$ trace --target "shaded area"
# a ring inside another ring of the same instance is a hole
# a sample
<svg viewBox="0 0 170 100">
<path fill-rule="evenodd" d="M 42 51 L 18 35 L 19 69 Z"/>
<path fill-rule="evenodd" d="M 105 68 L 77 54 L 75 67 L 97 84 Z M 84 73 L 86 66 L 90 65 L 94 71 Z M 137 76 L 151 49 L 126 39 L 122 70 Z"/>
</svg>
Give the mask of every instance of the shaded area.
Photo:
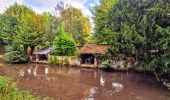
<svg viewBox="0 0 170 100">
<path fill-rule="evenodd" d="M 80 56 L 81 60 L 81 64 L 94 64 L 94 55 L 90 54 L 85 54 L 87 55 L 83 54 Z"/>
<path fill-rule="evenodd" d="M 80 69 L 74 68 L 56 67 L 52 67 L 45 65 L 26 64 L 28 65 L 5 65 L 5 67 L 0 67 L 0 75 L 13 77 L 18 81 L 18 85 L 21 89 L 26 90 L 30 90 L 35 93 L 43 97 L 49 96 L 50 97 L 61 100 L 89 100 L 87 99 L 94 100 L 169 100 L 170 96 L 169 92 L 166 88 L 162 86 L 154 79 L 151 76 L 142 74 L 132 73 L 126 73 L 118 72 L 108 73 L 100 71 L 96 71 L 91 69 Z"/>
</svg>

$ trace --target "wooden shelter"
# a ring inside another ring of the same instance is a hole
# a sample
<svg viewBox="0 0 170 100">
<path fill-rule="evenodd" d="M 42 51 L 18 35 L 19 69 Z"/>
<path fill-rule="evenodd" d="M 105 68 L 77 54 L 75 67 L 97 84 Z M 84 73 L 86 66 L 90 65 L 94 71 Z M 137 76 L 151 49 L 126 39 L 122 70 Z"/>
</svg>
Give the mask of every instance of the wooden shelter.
<svg viewBox="0 0 170 100">
<path fill-rule="evenodd" d="M 41 61 L 45 61 L 43 60 L 47 61 L 48 60 L 48 56 L 51 52 L 53 48 L 53 46 L 49 46 L 47 47 L 46 47 L 40 50 L 33 52 L 33 56 L 34 55 L 32 59 L 32 60 Z"/>
<path fill-rule="evenodd" d="M 98 67 L 99 63 L 99 62 L 96 55 L 101 54 L 106 54 L 108 51 L 110 47 L 111 46 L 106 45 L 102 45 L 92 44 L 87 44 L 83 46 L 80 50 L 80 63 L 82 67 Z"/>
</svg>

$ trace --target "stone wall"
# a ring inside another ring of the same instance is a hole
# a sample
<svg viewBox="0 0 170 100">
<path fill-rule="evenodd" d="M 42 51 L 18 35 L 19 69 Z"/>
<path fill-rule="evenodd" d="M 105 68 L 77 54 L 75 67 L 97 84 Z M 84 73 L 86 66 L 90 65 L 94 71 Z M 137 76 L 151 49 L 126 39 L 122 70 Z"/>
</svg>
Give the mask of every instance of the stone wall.
<svg viewBox="0 0 170 100">
<path fill-rule="evenodd" d="M 69 63 L 70 66 L 80 66 L 80 62 L 78 57 L 74 56 L 56 56 L 56 58 L 58 62 Z"/>
</svg>

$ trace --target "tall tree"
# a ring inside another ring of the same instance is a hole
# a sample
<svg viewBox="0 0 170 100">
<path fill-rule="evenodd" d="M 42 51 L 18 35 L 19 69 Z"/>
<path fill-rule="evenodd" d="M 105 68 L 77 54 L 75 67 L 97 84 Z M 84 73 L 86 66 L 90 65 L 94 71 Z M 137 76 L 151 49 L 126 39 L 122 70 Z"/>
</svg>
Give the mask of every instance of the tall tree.
<svg viewBox="0 0 170 100">
<path fill-rule="evenodd" d="M 61 22 L 64 27 L 65 32 L 70 33 L 70 34 L 74 39 L 78 45 L 82 45 L 88 42 L 89 42 L 89 41 L 91 37 L 91 33 L 90 35 L 91 29 L 91 25 L 89 19 L 89 17 L 84 17 L 80 9 L 75 8 L 67 4 L 67 6 L 63 6 L 65 5 L 63 3 L 59 3 L 56 8 L 60 12 L 60 16 L 59 17 Z"/>
<path fill-rule="evenodd" d="M 111 33 L 109 29 L 108 31 L 108 27 L 110 27 L 105 23 L 108 23 L 109 19 L 109 12 L 114 4 L 115 4 L 117 0 L 100 0 L 100 4 L 94 7 L 94 12 L 93 10 L 95 17 L 94 15 L 94 19 L 93 17 L 95 25 L 93 37 L 94 37 L 96 43 L 101 43 L 108 44 L 108 39 L 110 42 L 109 38 L 110 40 L 110 33 Z"/>
<path fill-rule="evenodd" d="M 16 42 L 23 46 L 25 54 L 27 55 L 28 53 L 28 47 L 30 47 L 32 52 L 30 53 L 32 53 L 35 47 L 43 42 L 43 34 L 44 34 L 42 30 L 43 30 L 43 25 L 42 21 L 43 21 L 41 16 L 37 14 L 31 9 L 23 5 L 20 5 L 16 3 L 15 4 L 11 6 L 5 11 L 4 16 L 10 17 L 16 20 L 12 21 L 10 21 L 7 19 L 5 23 L 6 24 L 10 23 L 8 25 L 12 27 L 11 28 L 9 27 L 5 28 L 9 30 L 9 32 L 5 31 L 4 32 L 4 36 L 6 36 L 11 35 L 11 39 Z M 14 30 L 10 30 L 12 29 Z"/>
<path fill-rule="evenodd" d="M 59 18 L 55 17 L 55 16 L 48 12 L 46 12 L 41 15 L 43 20 L 43 25 L 44 37 L 45 37 L 47 42 L 49 42 L 49 44 L 52 44 L 55 37 L 55 36 L 59 35 L 59 31 L 61 30 L 59 30 L 61 25 L 60 22 Z"/>
<path fill-rule="evenodd" d="M 107 12 L 108 14 L 108 20 L 101 24 L 102 23 L 96 23 L 97 30 L 99 26 L 104 26 L 100 29 L 104 29 L 103 33 L 99 33 L 100 38 L 99 36 L 98 38 L 96 34 L 96 42 L 100 43 L 105 42 L 111 45 L 112 45 L 113 50 L 118 54 L 124 54 L 127 56 L 132 55 L 136 55 L 136 59 L 140 61 L 145 62 L 146 69 L 147 69 L 152 72 L 158 77 L 163 77 L 167 81 L 170 77 L 170 63 L 169 59 L 170 55 L 169 53 L 170 47 L 170 30 L 169 32 L 170 26 L 170 1 L 168 0 L 118 0 L 116 4 L 112 5 L 111 9 Z M 98 15 L 99 16 L 97 12 L 95 19 Z M 106 16 L 104 15 L 99 15 L 102 16 Z"/>
</svg>

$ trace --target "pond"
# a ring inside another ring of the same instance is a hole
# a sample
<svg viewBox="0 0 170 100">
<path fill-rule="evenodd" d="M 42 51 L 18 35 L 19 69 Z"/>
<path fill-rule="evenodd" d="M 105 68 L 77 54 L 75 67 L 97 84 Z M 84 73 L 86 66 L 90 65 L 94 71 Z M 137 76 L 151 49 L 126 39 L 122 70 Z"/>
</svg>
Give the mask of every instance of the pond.
<svg viewBox="0 0 170 100">
<path fill-rule="evenodd" d="M 30 64 L 27 64 L 23 65 L 8 65 L 0 66 L 0 75 L 13 77 L 17 80 L 17 84 L 21 90 L 29 90 L 43 97 L 48 97 L 46 96 L 59 100 L 170 100 L 170 92 L 163 86 L 155 80 L 152 76 L 139 73 L 123 72 L 106 72 L 99 70 L 88 69 L 72 68 L 62 67 L 43 65 Z"/>
</svg>

